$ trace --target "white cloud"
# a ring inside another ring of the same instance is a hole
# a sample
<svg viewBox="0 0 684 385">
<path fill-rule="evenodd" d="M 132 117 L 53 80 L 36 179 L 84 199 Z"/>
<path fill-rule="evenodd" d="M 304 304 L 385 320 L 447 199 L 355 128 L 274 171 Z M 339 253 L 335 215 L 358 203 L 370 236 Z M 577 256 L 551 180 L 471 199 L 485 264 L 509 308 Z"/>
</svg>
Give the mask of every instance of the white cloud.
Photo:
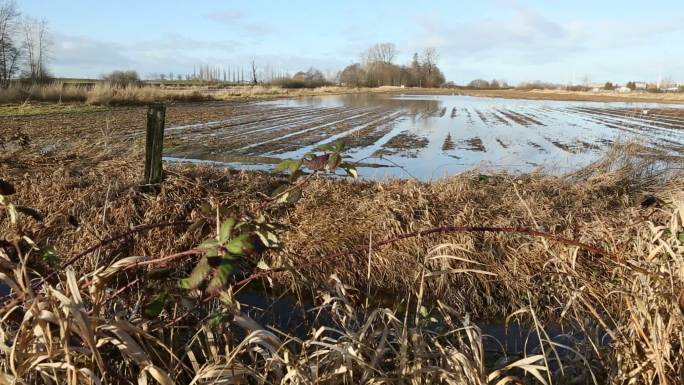
<svg viewBox="0 0 684 385">
<path fill-rule="evenodd" d="M 275 32 L 274 28 L 270 25 L 262 21 L 256 22 L 247 17 L 244 13 L 236 9 L 226 9 L 228 10 L 217 11 L 205 15 L 205 18 L 220 24 L 226 27 L 242 31 L 251 36 L 262 36 L 269 35 Z"/>
<path fill-rule="evenodd" d="M 639 68 L 629 68 L 625 59 L 637 55 L 648 62 L 650 53 L 663 41 L 677 41 L 673 35 L 684 31 L 684 22 L 681 18 L 669 20 L 647 20 L 633 24 L 626 20 L 613 20 L 608 17 L 597 21 L 586 19 L 578 20 L 553 18 L 532 8 L 523 7 L 512 1 L 501 1 L 501 11 L 498 17 L 486 17 L 466 22 L 455 23 L 436 14 L 422 14 L 416 20 L 418 28 L 409 43 L 416 51 L 428 45 L 435 47 L 442 53 L 442 62 L 447 71 L 447 76 L 462 81 L 468 80 L 465 76 L 477 75 L 486 77 L 513 76 L 515 81 L 536 79 L 538 72 L 544 73 L 548 80 L 562 82 L 568 79 L 575 70 L 577 74 L 596 72 L 595 76 L 603 78 L 639 76 L 638 72 L 649 66 L 641 60 Z"/>
</svg>

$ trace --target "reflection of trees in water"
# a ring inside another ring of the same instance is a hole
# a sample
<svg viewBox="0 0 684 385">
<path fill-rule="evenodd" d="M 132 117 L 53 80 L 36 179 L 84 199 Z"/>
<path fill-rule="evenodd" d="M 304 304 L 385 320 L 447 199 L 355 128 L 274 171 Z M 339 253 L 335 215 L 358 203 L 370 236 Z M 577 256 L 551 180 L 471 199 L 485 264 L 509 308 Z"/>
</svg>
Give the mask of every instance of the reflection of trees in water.
<svg viewBox="0 0 684 385">
<path fill-rule="evenodd" d="M 449 151 L 455 149 L 455 144 L 450 134 L 450 132 L 445 139 L 443 144 L 442 147 L 442 151 Z"/>
</svg>

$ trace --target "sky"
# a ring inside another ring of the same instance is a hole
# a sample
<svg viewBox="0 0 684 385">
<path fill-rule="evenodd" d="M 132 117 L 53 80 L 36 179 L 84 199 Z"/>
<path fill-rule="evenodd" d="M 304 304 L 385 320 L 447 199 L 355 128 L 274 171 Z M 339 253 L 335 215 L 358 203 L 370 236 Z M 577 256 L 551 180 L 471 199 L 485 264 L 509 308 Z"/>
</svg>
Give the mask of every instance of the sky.
<svg viewBox="0 0 684 385">
<path fill-rule="evenodd" d="M 503 79 L 513 84 L 535 80 L 563 83 L 599 82 L 656 81 L 662 77 L 684 82 L 684 0 L 592 0 L 554 0 L 534 1 L 512 0 L 449 1 L 445 0 L 420 1 L 386 0 L 307 1 L 131 0 L 104 1 L 82 0 L 16 0 L 24 15 L 49 21 L 53 42 L 51 72 L 60 77 L 96 77 L 116 69 L 135 69 L 143 76 L 153 73 L 192 73 L 194 67 L 207 64 L 246 68 L 253 58 L 260 69 L 294 72 L 314 66 L 326 73 L 333 73 L 358 60 L 360 52 L 377 42 L 393 42 L 399 51 L 397 63 L 408 63 L 413 54 L 431 46 L 439 52 L 439 65 L 449 80 L 462 84 L 476 78 Z"/>
</svg>

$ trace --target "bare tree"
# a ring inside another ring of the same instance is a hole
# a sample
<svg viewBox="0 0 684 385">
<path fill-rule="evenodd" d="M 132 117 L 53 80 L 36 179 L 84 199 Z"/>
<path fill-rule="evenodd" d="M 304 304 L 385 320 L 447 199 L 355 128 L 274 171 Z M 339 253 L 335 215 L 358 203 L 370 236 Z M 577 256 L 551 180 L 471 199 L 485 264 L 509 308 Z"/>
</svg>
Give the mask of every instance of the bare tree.
<svg viewBox="0 0 684 385">
<path fill-rule="evenodd" d="M 422 64 L 425 71 L 426 81 L 425 85 L 429 87 L 434 85 L 436 83 L 434 77 L 437 66 L 437 62 L 439 58 L 439 54 L 437 52 L 435 48 L 429 47 L 425 48 L 422 54 Z"/>
<path fill-rule="evenodd" d="M 24 47 L 26 54 L 26 67 L 25 71 L 27 76 L 35 82 L 46 80 L 49 76 L 46 64 L 49 59 L 50 51 L 52 44 L 49 34 L 48 26 L 46 20 L 41 20 L 25 19 L 22 25 L 22 30 L 24 37 Z"/>
<path fill-rule="evenodd" d="M 10 1 L 0 0 L 0 83 L 4 83 L 13 78 L 18 69 L 21 52 L 15 43 L 15 38 L 17 33 L 18 19 L 20 14 L 14 1 Z"/>
<path fill-rule="evenodd" d="M 393 61 L 397 54 L 397 50 L 395 44 L 391 43 L 380 43 L 372 46 L 362 53 L 362 62 L 366 65 L 371 65 L 377 63 L 392 64 Z"/>
<path fill-rule="evenodd" d="M 257 77 L 257 69 L 254 58 L 251 62 L 252 77 L 252 81 L 253 85 L 257 85 L 258 84 Z"/>
</svg>

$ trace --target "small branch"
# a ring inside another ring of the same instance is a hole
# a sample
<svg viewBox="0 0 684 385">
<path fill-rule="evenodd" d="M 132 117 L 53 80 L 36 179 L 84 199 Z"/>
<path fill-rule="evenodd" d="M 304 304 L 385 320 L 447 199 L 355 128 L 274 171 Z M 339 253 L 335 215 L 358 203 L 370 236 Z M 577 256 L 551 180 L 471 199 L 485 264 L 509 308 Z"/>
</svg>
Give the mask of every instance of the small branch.
<svg viewBox="0 0 684 385">
<path fill-rule="evenodd" d="M 136 262 L 130 264 L 122 268 L 119 272 L 121 272 L 137 268 L 142 266 L 153 265 L 164 265 L 170 261 L 186 256 L 192 256 L 201 255 L 205 253 L 205 251 L 196 249 L 192 249 L 186 251 L 159 258 L 144 261 Z"/>
</svg>

